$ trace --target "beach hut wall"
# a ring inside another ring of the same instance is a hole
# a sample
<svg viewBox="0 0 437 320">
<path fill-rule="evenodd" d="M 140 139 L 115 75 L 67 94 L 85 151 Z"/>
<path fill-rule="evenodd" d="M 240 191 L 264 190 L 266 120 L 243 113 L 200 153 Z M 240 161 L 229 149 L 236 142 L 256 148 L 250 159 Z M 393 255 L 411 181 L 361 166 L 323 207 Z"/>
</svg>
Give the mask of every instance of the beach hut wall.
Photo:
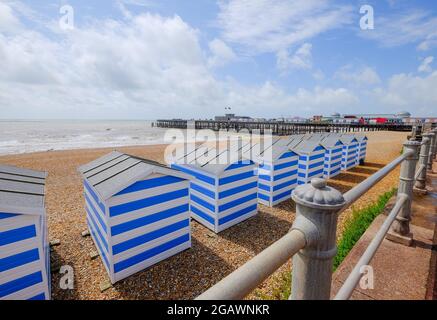
<svg viewBox="0 0 437 320">
<path fill-rule="evenodd" d="M 45 182 L 47 174 L 43 172 L 3 165 L 0 165 L 0 300 L 47 300 L 51 299 L 50 286 L 50 251 L 48 239 L 46 210 L 45 205 Z"/>
<path fill-rule="evenodd" d="M 296 188 L 297 184 L 298 162 L 298 156 L 295 152 L 291 151 L 287 140 L 283 140 L 283 142 L 277 143 L 272 147 L 271 154 L 262 156 L 255 160 L 259 165 L 258 172 L 258 201 L 263 204 L 269 206 L 273 206 L 290 198 L 292 190 Z"/>
<path fill-rule="evenodd" d="M 324 165 L 325 152 L 326 152 L 325 148 L 317 141 L 303 140 L 296 146 L 291 150 L 299 155 L 298 172 L 298 185 L 309 183 L 313 178 L 323 177 Z"/>
<path fill-rule="evenodd" d="M 189 210 L 189 176 L 159 163 L 118 152 L 113 152 L 79 168 L 83 177 L 86 214 L 89 230 L 112 283 L 114 283 L 191 247 L 190 217 Z"/>
<path fill-rule="evenodd" d="M 250 148 L 255 145 L 248 146 L 247 144 L 237 152 L 232 148 L 219 151 L 212 149 L 208 150 L 208 154 L 217 154 L 206 160 L 204 156 L 200 161 L 194 161 L 190 163 L 172 163 L 172 167 L 192 176 L 190 184 L 190 202 L 191 216 L 197 221 L 216 233 L 220 232 L 257 214 L 257 177 L 255 171 L 255 163 L 251 160 L 245 159 L 242 154 L 244 147 L 246 152 L 250 152 Z"/>
<path fill-rule="evenodd" d="M 357 139 L 354 135 L 341 135 L 340 140 L 343 144 L 342 158 L 341 169 L 343 171 L 348 170 L 356 166 L 357 166 L 358 161 L 357 160 L 359 147 L 359 143 Z"/>
<path fill-rule="evenodd" d="M 341 173 L 341 165 L 343 148 L 343 144 L 339 138 L 334 136 L 329 136 L 319 142 L 325 149 L 324 168 L 323 177 L 327 179 L 334 177 Z"/>
<path fill-rule="evenodd" d="M 364 164 L 365 158 L 366 158 L 367 148 L 368 137 L 366 136 L 357 136 L 357 139 L 359 143 L 359 150 L 358 163 L 360 164 Z"/>
</svg>

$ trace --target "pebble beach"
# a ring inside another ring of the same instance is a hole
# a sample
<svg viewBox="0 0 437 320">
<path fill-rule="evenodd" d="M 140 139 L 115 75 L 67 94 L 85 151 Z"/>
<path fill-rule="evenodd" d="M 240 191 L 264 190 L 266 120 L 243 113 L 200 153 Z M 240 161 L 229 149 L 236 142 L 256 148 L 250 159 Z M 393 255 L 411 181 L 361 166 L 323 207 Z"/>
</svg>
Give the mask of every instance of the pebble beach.
<svg viewBox="0 0 437 320">
<path fill-rule="evenodd" d="M 104 288 L 109 280 L 100 258 L 90 258 L 96 250 L 91 237 L 82 237 L 82 232 L 87 230 L 85 215 L 82 183 L 77 168 L 115 149 L 113 148 L 100 148 L 41 152 L 1 156 L 0 163 L 13 165 L 31 169 L 47 171 L 49 174 L 46 187 L 46 202 L 50 241 L 59 240 L 60 244 L 52 247 L 51 257 L 52 273 L 52 299 L 59 299 L 189 299 L 193 299 L 281 237 L 289 230 L 294 220 L 295 208 L 293 200 L 288 200 L 272 208 L 259 205 L 259 212 L 257 216 L 228 229 L 217 235 L 193 220 L 191 225 L 192 229 L 192 248 L 119 282 L 108 288 Z M 366 133 L 369 138 L 366 163 L 327 181 L 329 185 L 344 193 L 371 175 L 398 156 L 408 133 L 379 131 Z M 397 186 L 400 168 L 396 168 L 393 172 L 378 183 L 353 205 L 357 210 L 374 202 L 382 194 Z M 268 279 L 247 298 L 250 299 L 277 299 L 276 289 L 289 269 L 291 263 L 287 263 Z M 115 150 L 158 161 L 163 162 L 165 145 L 149 145 L 145 146 L 119 147 Z M 61 265 L 70 265 L 74 271 L 74 289 L 61 289 L 59 282 L 62 276 L 58 270 Z M 350 208 L 339 216 L 338 238 L 341 236 L 344 224 L 354 208 Z"/>
</svg>

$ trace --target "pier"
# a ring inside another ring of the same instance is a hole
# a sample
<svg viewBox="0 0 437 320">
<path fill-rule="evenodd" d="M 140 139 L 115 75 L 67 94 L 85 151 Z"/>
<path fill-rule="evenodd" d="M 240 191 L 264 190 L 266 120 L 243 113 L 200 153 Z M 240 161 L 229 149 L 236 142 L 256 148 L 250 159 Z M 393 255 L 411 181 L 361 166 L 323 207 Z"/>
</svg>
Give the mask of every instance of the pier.
<svg viewBox="0 0 437 320">
<path fill-rule="evenodd" d="M 190 121 L 178 119 L 171 120 L 157 120 L 153 125 L 160 128 L 166 128 L 187 129 L 187 127 L 198 130 L 205 129 L 209 129 L 214 131 L 218 131 L 222 130 L 239 132 L 243 130 L 249 132 L 256 131 L 262 134 L 269 129 L 273 135 L 286 135 L 310 133 L 314 133 L 333 132 L 337 133 L 356 132 L 381 131 L 392 131 L 411 132 L 414 126 L 410 124 L 350 124 L 328 123 L 298 123 L 274 121 L 258 122 L 228 121 L 200 120 Z"/>
</svg>

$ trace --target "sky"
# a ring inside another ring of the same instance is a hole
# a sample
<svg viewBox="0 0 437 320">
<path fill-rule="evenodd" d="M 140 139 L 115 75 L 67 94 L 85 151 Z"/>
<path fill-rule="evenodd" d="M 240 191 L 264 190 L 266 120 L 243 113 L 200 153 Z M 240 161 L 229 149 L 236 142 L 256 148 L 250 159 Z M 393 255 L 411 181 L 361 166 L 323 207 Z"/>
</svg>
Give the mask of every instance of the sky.
<svg viewBox="0 0 437 320">
<path fill-rule="evenodd" d="M 228 107 L 237 115 L 268 118 L 356 113 L 393 113 L 408 111 L 414 116 L 437 116 L 437 2 L 426 0 L 360 0 L 356 1 L 306 0 L 84 0 L 57 1 L 47 0 L 0 0 L 0 119 L 111 119 L 208 118 L 226 113 Z"/>
</svg>

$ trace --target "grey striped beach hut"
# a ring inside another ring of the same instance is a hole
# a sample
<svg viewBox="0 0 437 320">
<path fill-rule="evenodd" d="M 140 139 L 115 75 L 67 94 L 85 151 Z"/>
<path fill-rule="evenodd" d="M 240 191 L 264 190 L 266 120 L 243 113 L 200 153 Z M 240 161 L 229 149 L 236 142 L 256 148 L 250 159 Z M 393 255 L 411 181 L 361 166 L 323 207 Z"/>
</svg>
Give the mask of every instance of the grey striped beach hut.
<svg viewBox="0 0 437 320">
<path fill-rule="evenodd" d="M 255 163 L 251 160 L 244 159 L 242 153 L 242 147 L 236 148 L 232 147 L 221 150 L 204 147 L 204 150 L 197 150 L 195 157 L 189 161 L 182 159 L 178 162 L 171 165 L 172 167 L 188 174 L 192 176 L 190 187 L 190 201 L 191 214 L 194 219 L 208 228 L 217 233 L 245 220 L 257 214 L 257 177 L 254 171 L 255 167 Z M 251 146 L 246 143 L 246 151 L 250 153 Z"/>
<path fill-rule="evenodd" d="M 189 176 L 159 163 L 115 151 L 79 168 L 83 178 L 86 215 L 89 229 L 112 283 L 114 283 L 191 247 L 191 239 L 189 205 Z"/>
<path fill-rule="evenodd" d="M 48 240 L 47 221 L 45 206 L 45 181 L 48 173 L 4 165 L 0 165 L 0 299 L 11 300 L 50 300 L 50 252 Z"/>
<path fill-rule="evenodd" d="M 340 140 L 343 144 L 342 158 L 341 169 L 343 171 L 348 170 L 358 165 L 357 157 L 358 158 L 359 143 L 356 137 L 353 135 L 347 134 L 349 135 L 342 135 L 340 136 Z"/>
</svg>

